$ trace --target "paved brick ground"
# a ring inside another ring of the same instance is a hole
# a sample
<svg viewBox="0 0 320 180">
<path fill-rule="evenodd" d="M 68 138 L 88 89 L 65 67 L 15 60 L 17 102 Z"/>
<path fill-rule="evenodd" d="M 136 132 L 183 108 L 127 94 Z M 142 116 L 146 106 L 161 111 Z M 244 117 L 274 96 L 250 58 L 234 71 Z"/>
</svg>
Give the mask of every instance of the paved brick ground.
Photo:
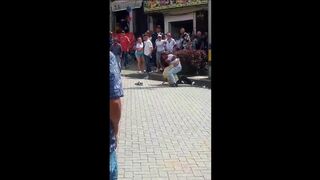
<svg viewBox="0 0 320 180">
<path fill-rule="evenodd" d="M 141 80 L 144 84 L 143 86 L 137 86 L 133 84 L 138 80 L 126 77 L 122 77 L 125 96 L 122 100 L 124 102 L 123 107 L 123 112 L 120 127 L 119 144 L 118 149 L 119 175 L 119 180 L 126 179 L 189 179 L 193 180 L 202 179 L 211 179 L 211 90 L 202 88 L 186 86 L 175 88 L 171 88 L 166 85 L 161 85 L 161 81 Z"/>
</svg>

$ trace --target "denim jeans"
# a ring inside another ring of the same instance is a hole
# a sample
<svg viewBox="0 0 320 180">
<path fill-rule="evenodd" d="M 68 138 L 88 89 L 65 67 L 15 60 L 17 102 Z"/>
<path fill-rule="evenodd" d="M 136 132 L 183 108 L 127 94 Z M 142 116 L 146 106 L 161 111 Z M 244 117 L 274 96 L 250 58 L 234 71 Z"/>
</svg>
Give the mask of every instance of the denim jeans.
<svg viewBox="0 0 320 180">
<path fill-rule="evenodd" d="M 169 70 L 168 71 L 168 80 L 170 84 L 173 84 L 177 82 L 179 80 L 176 78 L 176 74 L 182 70 L 182 66 L 181 65 L 177 65 L 179 66 L 174 67 Z"/>
<path fill-rule="evenodd" d="M 163 68 L 161 61 L 161 55 L 163 52 L 164 51 L 158 52 L 157 50 L 156 55 L 156 63 L 157 67 Z"/>
<path fill-rule="evenodd" d="M 146 71 L 149 72 L 151 71 L 151 58 L 148 56 L 144 55 L 144 58 L 146 67 Z"/>
<path fill-rule="evenodd" d="M 123 52 L 123 62 L 122 60 L 123 67 L 127 67 L 128 63 L 128 52 Z"/>
<path fill-rule="evenodd" d="M 116 55 L 116 59 L 117 59 L 120 71 L 121 71 L 121 59 L 119 55 Z"/>
<path fill-rule="evenodd" d="M 117 160 L 116 151 L 114 151 L 109 154 L 110 158 L 109 169 L 110 167 L 109 174 L 109 179 L 112 180 L 117 180 L 118 178 L 118 167 Z"/>
</svg>

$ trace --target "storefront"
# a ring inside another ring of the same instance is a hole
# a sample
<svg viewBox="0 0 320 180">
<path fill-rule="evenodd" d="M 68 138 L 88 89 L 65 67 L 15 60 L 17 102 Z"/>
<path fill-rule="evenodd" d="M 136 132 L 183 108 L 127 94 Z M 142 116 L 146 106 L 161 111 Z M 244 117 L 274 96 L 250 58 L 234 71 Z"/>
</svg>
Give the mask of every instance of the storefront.
<svg viewBox="0 0 320 180">
<path fill-rule="evenodd" d="M 181 1 L 175 0 L 144 0 L 144 9 L 145 13 L 149 15 L 150 21 L 150 26 L 153 27 L 158 24 L 153 23 L 154 19 L 153 14 L 158 13 L 162 14 L 163 20 L 163 28 L 164 32 L 171 32 L 175 38 L 179 35 L 179 28 L 184 27 L 188 33 L 192 34 L 199 30 L 203 32 L 208 32 L 208 0 L 185 0 Z"/>
<path fill-rule="evenodd" d="M 138 32 L 141 25 L 141 23 L 136 18 L 136 16 L 141 17 L 142 5 L 143 1 L 141 0 L 116 0 L 111 2 L 110 21 L 110 27 L 111 31 L 119 33 L 123 30 L 127 32 L 125 33 L 131 32 L 135 33 L 138 30 Z"/>
</svg>

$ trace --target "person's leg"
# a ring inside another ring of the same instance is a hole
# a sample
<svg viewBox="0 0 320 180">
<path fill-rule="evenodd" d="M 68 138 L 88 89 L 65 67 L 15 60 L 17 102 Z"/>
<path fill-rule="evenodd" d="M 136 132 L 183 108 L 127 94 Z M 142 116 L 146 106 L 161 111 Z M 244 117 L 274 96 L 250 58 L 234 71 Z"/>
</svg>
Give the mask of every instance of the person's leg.
<svg viewBox="0 0 320 180">
<path fill-rule="evenodd" d="M 123 66 L 127 67 L 128 65 L 128 52 L 125 52 L 124 55 L 124 63 L 125 65 Z"/>
<path fill-rule="evenodd" d="M 163 51 L 159 53 L 159 64 L 160 70 L 163 70 L 164 69 L 161 59 Z"/>
<path fill-rule="evenodd" d="M 121 59 L 119 55 L 116 56 L 116 57 L 120 71 L 121 71 Z"/>
<path fill-rule="evenodd" d="M 180 79 L 179 78 L 177 74 L 178 73 L 183 69 L 181 68 L 183 67 L 179 66 L 175 68 L 175 77 L 174 75 L 175 79 L 175 83 L 176 82 Z"/>
<path fill-rule="evenodd" d="M 163 72 L 163 77 L 165 81 L 168 80 L 168 74 L 169 70 L 173 67 L 169 66 L 165 68 Z"/>
<path fill-rule="evenodd" d="M 135 56 L 137 60 L 137 68 L 139 72 L 140 70 L 140 58 L 137 52 L 135 52 Z"/>
<path fill-rule="evenodd" d="M 109 179 L 112 180 L 117 180 L 118 178 L 118 167 L 117 160 L 116 151 L 114 151 L 109 154 L 110 158 L 109 167 Z"/>
<path fill-rule="evenodd" d="M 174 84 L 175 83 L 174 74 L 174 68 L 170 68 L 172 69 L 168 70 L 167 75 L 169 84 Z"/>
<path fill-rule="evenodd" d="M 150 59 L 150 69 L 152 65 L 156 67 L 156 53 L 154 50 L 152 53 L 152 57 Z"/>
<path fill-rule="evenodd" d="M 179 80 L 177 79 L 176 79 L 175 75 L 179 72 L 181 71 L 181 67 L 177 66 L 179 67 L 174 67 L 168 71 L 168 79 L 170 84 L 174 84 Z"/>
<path fill-rule="evenodd" d="M 144 60 L 145 62 L 144 58 L 143 53 L 140 57 L 141 62 L 140 67 L 140 68 L 143 73 L 144 69 Z"/>
<path fill-rule="evenodd" d="M 156 52 L 156 62 L 157 70 L 161 69 L 160 68 L 160 53 L 162 52 Z"/>
<path fill-rule="evenodd" d="M 137 58 L 137 67 L 138 71 L 141 71 L 140 65 L 141 61 L 140 63 L 140 58 L 137 57 L 136 60 Z"/>
<path fill-rule="evenodd" d="M 145 57 L 144 60 L 145 58 L 146 71 L 148 74 L 150 71 L 150 57 L 145 55 L 143 56 Z"/>
<path fill-rule="evenodd" d="M 125 64 L 124 61 L 125 63 L 124 58 L 124 53 L 126 52 L 122 52 L 121 65 L 122 69 L 123 68 Z"/>
</svg>

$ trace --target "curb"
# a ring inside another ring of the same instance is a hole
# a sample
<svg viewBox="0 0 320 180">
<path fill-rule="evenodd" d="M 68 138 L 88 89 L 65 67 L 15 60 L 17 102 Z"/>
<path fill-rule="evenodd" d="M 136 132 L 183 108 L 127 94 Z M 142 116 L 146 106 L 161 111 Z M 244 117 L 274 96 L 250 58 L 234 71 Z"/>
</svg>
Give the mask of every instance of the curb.
<svg viewBox="0 0 320 180">
<path fill-rule="evenodd" d="M 195 85 L 193 86 L 199 87 L 203 87 L 211 89 L 211 80 L 209 79 L 194 79 L 191 77 L 188 78 L 195 82 Z M 146 77 L 146 74 L 141 74 L 131 73 L 129 74 L 122 74 L 121 76 L 129 77 L 138 79 L 142 79 Z M 156 73 L 150 73 L 149 75 L 149 79 L 152 80 L 163 81 L 163 79 L 162 74 Z"/>
</svg>

